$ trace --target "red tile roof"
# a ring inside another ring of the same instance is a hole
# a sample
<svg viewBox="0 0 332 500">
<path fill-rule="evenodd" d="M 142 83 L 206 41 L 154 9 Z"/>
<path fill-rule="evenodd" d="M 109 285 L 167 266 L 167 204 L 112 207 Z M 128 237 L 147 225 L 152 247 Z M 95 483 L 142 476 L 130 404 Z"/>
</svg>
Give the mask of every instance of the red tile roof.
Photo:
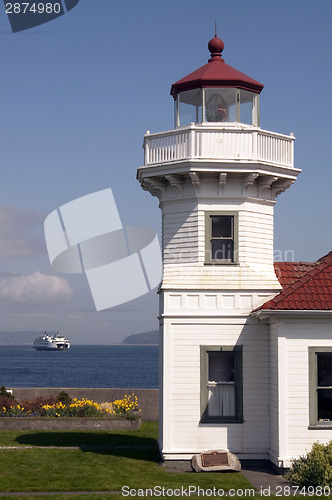
<svg viewBox="0 0 332 500">
<path fill-rule="evenodd" d="M 276 310 L 332 310 L 332 251 L 314 263 L 305 263 L 285 262 L 275 263 L 275 269 L 278 280 L 283 287 L 282 291 L 275 297 L 265 303 L 255 310 L 265 309 Z"/>
</svg>

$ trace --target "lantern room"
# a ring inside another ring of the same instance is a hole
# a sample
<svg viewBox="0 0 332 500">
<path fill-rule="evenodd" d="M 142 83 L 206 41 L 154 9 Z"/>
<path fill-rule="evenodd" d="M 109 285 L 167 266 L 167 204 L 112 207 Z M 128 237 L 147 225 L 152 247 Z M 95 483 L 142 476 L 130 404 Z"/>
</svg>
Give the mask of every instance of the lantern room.
<svg viewBox="0 0 332 500">
<path fill-rule="evenodd" d="M 232 122 L 239 122 L 254 126 L 259 126 L 259 96 L 263 85 L 226 64 L 221 56 L 224 46 L 223 41 L 215 35 L 210 41 L 208 45 L 211 56 L 207 64 L 173 84 L 171 90 L 175 105 L 175 128 L 193 123 L 211 122 L 215 123 Z"/>
</svg>

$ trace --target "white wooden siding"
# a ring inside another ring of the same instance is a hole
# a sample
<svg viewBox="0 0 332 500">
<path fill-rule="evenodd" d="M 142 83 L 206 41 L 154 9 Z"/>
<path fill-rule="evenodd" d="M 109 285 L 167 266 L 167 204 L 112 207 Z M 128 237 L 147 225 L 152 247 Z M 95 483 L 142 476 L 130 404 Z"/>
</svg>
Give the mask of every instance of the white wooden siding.
<svg viewBox="0 0 332 500">
<path fill-rule="evenodd" d="M 193 263 L 198 261 L 198 231 L 197 212 L 192 204 L 186 204 L 182 203 L 180 208 L 176 205 L 169 205 L 163 210 L 162 219 L 162 241 L 164 264 L 165 268 L 169 265 L 177 266 L 186 263 Z"/>
<path fill-rule="evenodd" d="M 318 440 L 325 443 L 332 439 L 332 429 L 309 429 L 309 363 L 308 348 L 319 346 L 332 346 L 332 320 L 325 320 L 321 318 L 302 320 L 298 318 L 296 320 L 278 321 L 278 344 L 285 342 L 285 386 L 278 387 L 279 438 L 279 447 L 278 452 L 279 462 L 288 467 L 291 459 L 303 454 L 311 449 L 313 443 Z M 286 411 L 282 412 L 281 402 L 283 398 Z M 279 347 L 279 372 L 282 370 Z M 277 451 L 274 442 L 273 451 Z M 271 342 L 271 351 L 273 347 Z"/>
<path fill-rule="evenodd" d="M 274 463 L 278 464 L 279 448 L 279 430 L 278 407 L 278 347 L 277 328 L 275 323 L 271 322 L 270 326 L 269 343 L 270 352 L 269 353 L 269 376 L 270 382 L 269 389 L 270 411 L 270 430 L 269 453 L 269 457 Z"/>
<path fill-rule="evenodd" d="M 270 213 L 263 213 L 253 208 L 239 211 L 239 256 L 242 261 L 250 265 L 251 264 L 258 265 L 260 269 L 268 268 L 273 266 L 273 212 L 272 207 Z"/>
<path fill-rule="evenodd" d="M 164 380 L 168 382 L 168 390 L 165 396 L 168 406 L 169 425 L 165 424 L 165 429 L 169 429 L 169 435 L 165 442 L 164 453 L 169 458 L 176 453 L 188 454 L 210 449 L 225 448 L 239 454 L 261 456 L 267 453 L 269 438 L 269 379 L 267 326 L 251 318 L 246 325 L 246 319 L 215 320 L 189 321 L 165 319 L 168 325 L 165 333 L 169 347 L 170 363 L 166 361 L 164 369 Z M 243 345 L 243 382 L 244 424 L 200 424 L 200 345 L 233 345 L 238 344 Z"/>
<path fill-rule="evenodd" d="M 163 288 L 220 288 L 222 283 L 223 288 L 262 289 L 272 289 L 279 290 L 281 287 L 275 275 L 273 264 L 273 207 L 245 202 L 236 206 L 227 204 L 201 204 L 197 206 L 189 203 L 171 203 L 164 207 L 162 223 L 163 231 L 164 266 Z M 205 265 L 205 212 L 221 211 L 219 210 L 238 212 L 239 216 L 238 225 L 239 266 L 231 266 Z"/>
</svg>

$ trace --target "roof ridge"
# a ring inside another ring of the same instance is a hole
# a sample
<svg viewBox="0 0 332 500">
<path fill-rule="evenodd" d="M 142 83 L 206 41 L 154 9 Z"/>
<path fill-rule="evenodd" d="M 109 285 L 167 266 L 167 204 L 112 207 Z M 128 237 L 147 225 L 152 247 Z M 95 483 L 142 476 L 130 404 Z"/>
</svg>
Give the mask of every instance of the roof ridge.
<svg viewBox="0 0 332 500">
<path fill-rule="evenodd" d="M 332 251 L 331 251 L 329 252 L 316 261 L 317 262 L 326 261 L 326 260 L 330 261 L 330 259 L 332 264 Z"/>
</svg>

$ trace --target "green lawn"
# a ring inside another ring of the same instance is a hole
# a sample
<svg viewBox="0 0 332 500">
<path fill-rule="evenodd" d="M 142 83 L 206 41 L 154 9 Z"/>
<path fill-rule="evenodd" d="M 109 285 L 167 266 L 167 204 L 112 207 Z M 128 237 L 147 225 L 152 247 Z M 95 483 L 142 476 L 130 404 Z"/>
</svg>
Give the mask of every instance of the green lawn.
<svg viewBox="0 0 332 500">
<path fill-rule="evenodd" d="M 239 489 L 251 488 L 250 484 L 240 473 L 220 474 L 171 473 L 159 465 L 160 459 L 157 444 L 157 422 L 144 422 L 139 431 L 105 432 L 33 432 L 29 431 L 19 432 L 9 431 L 0 433 L 0 446 L 40 446 L 44 448 L 0 450 L 0 492 L 95 491 L 121 491 L 124 485 L 131 489 L 150 488 L 157 486 L 173 489 L 193 485 L 206 489 L 213 487 L 229 490 L 230 488 Z M 52 449 L 51 446 L 78 447 L 80 449 Z M 109 495 L 99 495 L 100 498 L 108 498 Z M 92 495 L 93 498 L 98 499 L 98 495 Z M 66 495 L 62 498 L 70 498 Z"/>
<path fill-rule="evenodd" d="M 159 466 L 160 459 L 157 444 L 158 422 L 143 422 L 141 429 L 134 431 L 96 432 L 48 432 L 14 431 L 0 432 L 0 446 L 22 447 L 22 449 L 1 449 L 0 453 L 0 500 L 22 499 L 29 500 L 51 499 L 56 500 L 103 500 L 110 499 L 115 500 L 126 499 L 125 495 L 101 492 L 121 492 L 123 487 L 136 490 L 159 487 L 171 490 L 183 487 L 196 486 L 205 490 L 222 489 L 226 492 L 230 490 L 252 490 L 251 484 L 239 473 L 218 474 L 214 473 L 205 474 L 168 472 L 165 468 Z M 34 492 L 69 492 L 69 494 L 41 495 L 34 495 Z M 32 494 L 12 496 L 1 494 L 11 492 L 28 492 Z M 261 499 L 265 497 L 244 495 L 232 498 L 244 498 Z M 170 492 L 159 497 L 164 498 L 179 498 L 178 494 L 172 496 Z M 290 498 L 290 496 L 276 496 L 271 495 L 270 499 Z M 128 499 L 142 497 L 137 491 L 138 496 L 128 495 Z M 212 496 L 210 498 L 225 498 L 226 494 L 222 497 Z M 310 496 L 314 499 L 327 497 Z M 53 449 L 54 445 L 64 449 Z M 73 492 L 83 492 L 79 496 Z M 192 498 L 200 498 L 197 494 Z"/>
<path fill-rule="evenodd" d="M 102 494 L 89 494 L 85 493 L 81 495 L 73 494 L 67 494 L 61 495 L 59 494 L 43 496 L 39 495 L 14 495 L 16 496 L 8 495 L 0 496 L 0 500 L 41 500 L 45 499 L 50 500 L 120 500 L 120 499 L 124 500 L 124 497 L 122 495 Z"/>
</svg>

